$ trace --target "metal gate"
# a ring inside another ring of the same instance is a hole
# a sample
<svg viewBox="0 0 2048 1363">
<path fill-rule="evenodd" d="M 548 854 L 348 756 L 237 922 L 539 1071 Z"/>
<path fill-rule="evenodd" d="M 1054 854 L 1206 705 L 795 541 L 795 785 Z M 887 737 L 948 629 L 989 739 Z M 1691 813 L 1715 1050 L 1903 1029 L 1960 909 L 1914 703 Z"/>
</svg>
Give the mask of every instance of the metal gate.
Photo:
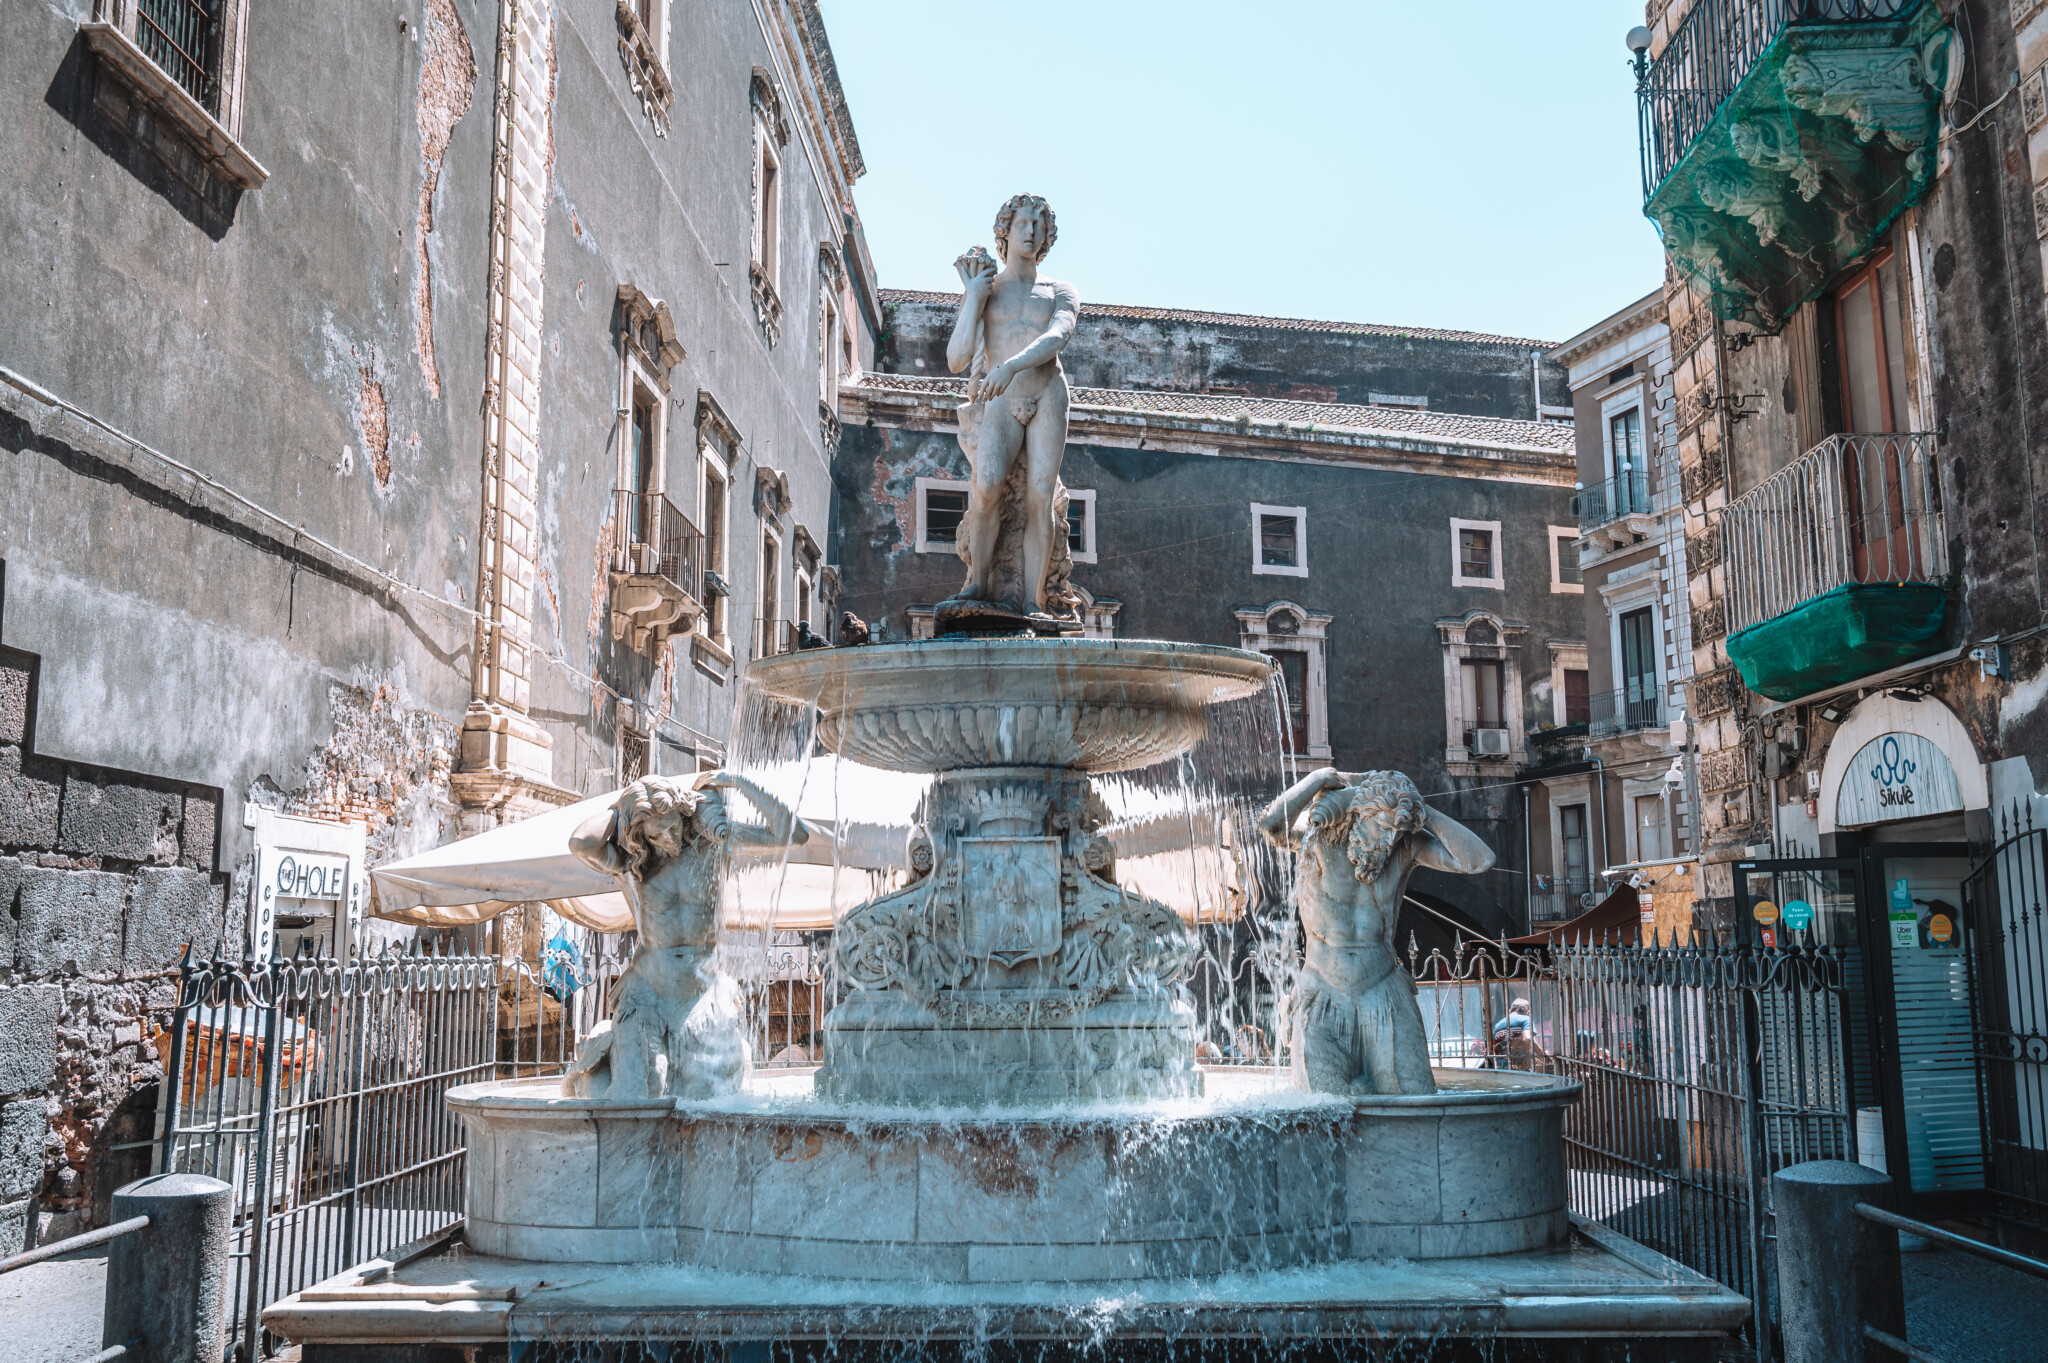
<svg viewBox="0 0 2048 1363">
<path fill-rule="evenodd" d="M 2034 827 L 2030 809 L 2016 808 L 2000 816 L 1995 850 L 1972 870 L 1965 886 L 1965 922 L 1973 961 L 1976 1003 L 1973 1048 L 1979 1069 L 1984 1108 L 1985 1183 L 1992 1215 L 2008 1226 L 2048 1236 L 2048 921 L 2048 830 Z"/>
<path fill-rule="evenodd" d="M 1564 1116 L 1572 1209 L 1739 1291 L 1754 1303 L 1747 1340 L 1759 1360 L 1768 1358 L 1775 1297 L 1770 1239 L 1769 1175 L 1805 1160 L 1853 1158 L 1844 1053 L 1841 962 L 1828 947 L 1761 948 L 1708 942 L 1681 947 L 1564 945 L 1551 952 L 1557 990 L 1554 1059 L 1557 1071 L 1584 1084 L 1584 1095 Z"/>
<path fill-rule="evenodd" d="M 355 960 L 303 958 L 263 964 L 217 960 L 185 963 L 171 1036 L 158 1038 L 166 1067 L 157 1169 L 218 1177 L 236 1188 L 231 1265 L 238 1355 L 246 1363 L 260 1356 L 262 1307 L 370 1257 L 453 1224 L 463 1216 L 465 1165 L 459 1128 L 442 1101 L 450 1087 L 490 1079 L 557 1072 L 565 1066 L 579 1037 L 604 1015 L 609 971 L 571 993 L 551 994 L 525 960 L 416 952 Z"/>
</svg>

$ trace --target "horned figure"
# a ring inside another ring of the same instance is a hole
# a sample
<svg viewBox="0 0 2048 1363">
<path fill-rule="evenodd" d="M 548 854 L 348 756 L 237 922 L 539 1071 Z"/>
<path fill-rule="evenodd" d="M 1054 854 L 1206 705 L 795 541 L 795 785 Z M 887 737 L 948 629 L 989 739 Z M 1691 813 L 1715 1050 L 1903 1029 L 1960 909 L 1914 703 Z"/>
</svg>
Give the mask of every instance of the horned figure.
<svg viewBox="0 0 2048 1363">
<path fill-rule="evenodd" d="M 562 1084 L 565 1096 L 623 1099 L 708 1098 L 737 1091 L 749 1071 L 749 1051 L 735 985 L 718 967 L 722 891 L 733 845 L 778 846 L 806 841 L 806 828 L 778 801 L 742 776 L 708 771 L 691 777 L 646 777 L 623 789 L 612 808 L 588 819 L 571 837 L 571 850 L 581 861 L 616 878 L 633 912 L 638 939 L 633 958 L 618 981 L 612 1016 L 583 1041 Z M 765 825 L 733 820 L 725 793 L 736 789 L 766 817 Z"/>
<path fill-rule="evenodd" d="M 1399 772 L 1386 771 L 1346 774 L 1327 767 L 1312 772 L 1275 800 L 1261 817 L 1260 830 L 1271 842 L 1300 850 L 1296 895 L 1307 947 L 1291 1005 L 1291 1040 L 1296 1083 L 1312 1091 L 1356 1094 L 1435 1093 L 1426 1037 L 1412 975 L 1397 960 L 1394 937 L 1406 881 L 1416 865 L 1462 874 L 1479 874 L 1494 865 L 1494 851 L 1470 830 L 1427 806 L 1412 780 Z"/>
</svg>

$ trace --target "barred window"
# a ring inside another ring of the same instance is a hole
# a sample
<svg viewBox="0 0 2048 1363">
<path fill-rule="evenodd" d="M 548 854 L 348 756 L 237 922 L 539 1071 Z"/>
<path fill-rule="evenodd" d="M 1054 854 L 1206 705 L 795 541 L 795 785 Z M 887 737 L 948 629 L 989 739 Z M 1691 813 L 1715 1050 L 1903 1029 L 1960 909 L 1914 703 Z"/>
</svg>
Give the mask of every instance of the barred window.
<svg viewBox="0 0 2048 1363">
<path fill-rule="evenodd" d="M 219 117 L 221 53 L 219 19 L 225 7 L 224 0 L 138 0 L 135 40 L 145 54 L 213 115 Z"/>
</svg>

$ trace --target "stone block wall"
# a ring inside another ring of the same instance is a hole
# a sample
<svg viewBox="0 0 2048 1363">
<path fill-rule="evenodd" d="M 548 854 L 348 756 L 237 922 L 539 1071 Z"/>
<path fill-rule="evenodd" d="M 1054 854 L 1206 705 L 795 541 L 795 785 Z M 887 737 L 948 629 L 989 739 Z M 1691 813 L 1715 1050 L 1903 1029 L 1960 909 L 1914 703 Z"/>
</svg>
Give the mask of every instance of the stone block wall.
<svg viewBox="0 0 2048 1363">
<path fill-rule="evenodd" d="M 169 1026 L 178 963 L 187 944 L 201 954 L 241 947 L 242 926 L 230 920 L 227 878 L 214 873 L 220 792 L 37 756 L 33 743 L 35 656 L 0 649 L 0 1254 L 76 1233 L 103 1219 L 112 1188 L 148 1171 L 148 1149 L 116 1150 L 115 1146 L 148 1139 L 162 1068 L 152 1037 Z"/>
</svg>

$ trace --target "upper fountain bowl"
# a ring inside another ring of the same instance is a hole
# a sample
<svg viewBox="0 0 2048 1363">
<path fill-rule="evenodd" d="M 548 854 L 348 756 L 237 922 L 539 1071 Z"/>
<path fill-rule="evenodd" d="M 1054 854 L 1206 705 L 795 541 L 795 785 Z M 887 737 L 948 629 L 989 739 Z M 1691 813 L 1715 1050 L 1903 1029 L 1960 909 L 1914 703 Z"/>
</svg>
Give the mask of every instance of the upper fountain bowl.
<svg viewBox="0 0 2048 1363">
<path fill-rule="evenodd" d="M 997 766 L 1048 766 L 1103 773 L 1143 768 L 1188 750 L 1206 733 L 1208 707 L 1250 696 L 1268 684 L 1271 664 L 1259 653 L 1230 648 L 1145 640 L 951 638 L 794 652 L 756 661 L 748 667 L 748 682 L 771 695 L 817 706 L 821 741 L 836 754 L 882 770 L 924 773 Z"/>
</svg>

